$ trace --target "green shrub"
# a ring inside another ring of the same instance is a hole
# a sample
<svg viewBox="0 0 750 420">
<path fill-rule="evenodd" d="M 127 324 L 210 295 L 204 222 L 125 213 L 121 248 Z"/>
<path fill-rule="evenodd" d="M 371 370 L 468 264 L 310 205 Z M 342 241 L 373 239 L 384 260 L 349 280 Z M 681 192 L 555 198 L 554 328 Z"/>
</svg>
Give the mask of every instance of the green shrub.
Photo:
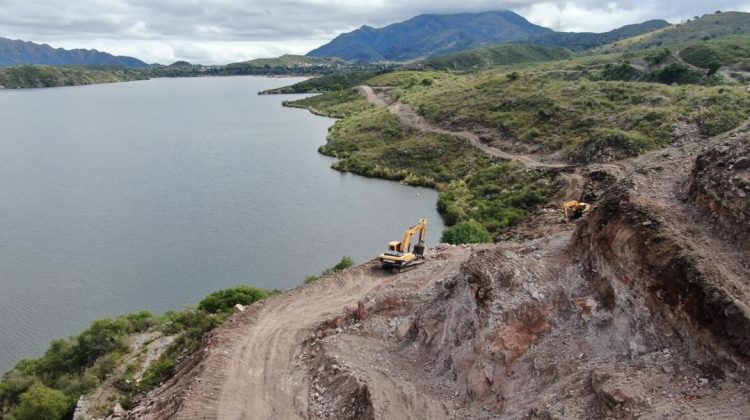
<svg viewBox="0 0 750 420">
<path fill-rule="evenodd" d="M 154 362 L 146 369 L 140 382 L 139 383 L 139 388 L 143 390 L 150 390 L 158 386 L 174 372 L 175 365 L 175 361 L 168 357 L 163 357 Z"/>
<path fill-rule="evenodd" d="M 700 76 L 691 70 L 686 66 L 681 64 L 673 63 L 655 73 L 656 81 L 667 84 L 679 83 L 682 84 L 696 83 L 700 81 Z"/>
<path fill-rule="evenodd" d="M 320 278 L 320 276 L 316 275 L 307 275 L 304 280 L 304 284 L 310 284 L 315 282 L 319 280 Z"/>
<path fill-rule="evenodd" d="M 341 260 L 333 267 L 332 266 L 331 272 L 336 272 L 344 270 L 353 266 L 354 265 L 354 261 L 351 257 L 347 256 L 343 256 Z"/>
<path fill-rule="evenodd" d="M 348 256 L 343 256 L 339 262 L 334 266 L 324 270 L 320 275 L 310 275 L 305 278 L 304 283 L 309 284 L 313 283 L 317 281 L 322 277 L 344 270 L 351 267 L 355 264 L 353 259 Z"/>
<path fill-rule="evenodd" d="M 715 68 L 718 69 L 722 64 L 721 59 L 718 53 L 711 45 L 703 43 L 688 46 L 681 50 L 679 54 L 686 62 L 700 68 L 709 69 Z"/>
<path fill-rule="evenodd" d="M 203 310 L 209 313 L 218 313 L 231 311 L 236 304 L 249 305 L 263 299 L 269 297 L 268 291 L 259 288 L 243 285 L 232 288 L 217 291 L 210 294 L 199 303 L 198 309 Z"/>
<path fill-rule="evenodd" d="M 481 224 L 473 220 L 468 220 L 456 224 L 444 230 L 441 237 L 441 242 L 453 244 L 476 243 L 483 243 L 492 242 L 492 237 L 485 227 Z"/>
<path fill-rule="evenodd" d="M 72 408 L 72 401 L 67 397 L 62 392 L 48 388 L 42 384 L 37 383 L 30 388 L 20 396 L 20 402 L 16 408 L 11 412 L 10 419 L 17 420 L 56 420 L 65 418 Z"/>
</svg>

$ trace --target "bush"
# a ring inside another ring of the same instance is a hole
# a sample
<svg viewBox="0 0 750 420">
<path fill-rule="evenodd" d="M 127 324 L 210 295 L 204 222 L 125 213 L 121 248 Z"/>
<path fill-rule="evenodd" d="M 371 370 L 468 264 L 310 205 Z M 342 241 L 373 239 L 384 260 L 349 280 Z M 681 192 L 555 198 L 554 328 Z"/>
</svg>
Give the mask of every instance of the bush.
<svg viewBox="0 0 750 420">
<path fill-rule="evenodd" d="M 319 275 L 310 275 L 305 278 L 304 283 L 309 284 L 313 283 L 317 281 L 322 277 L 344 270 L 351 267 L 355 264 L 352 258 L 348 256 L 343 256 L 337 264 L 332 267 L 325 270 Z"/>
<path fill-rule="evenodd" d="M 326 270 L 326 274 L 328 274 L 344 270 L 345 269 L 352 267 L 354 265 L 354 261 L 351 257 L 347 256 L 343 256 L 341 260 L 333 267 L 329 270 Z"/>
<path fill-rule="evenodd" d="M 198 309 L 211 313 L 220 313 L 230 311 L 237 304 L 248 305 L 269 297 L 269 291 L 251 286 L 242 285 L 237 287 L 218 291 L 212 293 L 202 300 L 198 305 Z"/>
<path fill-rule="evenodd" d="M 17 408 L 11 412 L 10 419 L 19 420 L 55 420 L 62 419 L 72 410 L 72 403 L 62 392 L 48 388 L 42 384 L 37 383 L 20 396 L 20 402 Z"/>
<path fill-rule="evenodd" d="M 673 63 L 654 74 L 658 82 L 667 84 L 680 83 L 684 84 L 697 83 L 700 79 L 699 75 L 689 69 L 688 67 L 681 64 Z"/>
<path fill-rule="evenodd" d="M 163 357 L 149 365 L 143 375 L 143 377 L 139 383 L 139 387 L 144 390 L 149 390 L 154 388 L 160 384 L 174 372 L 175 363 L 172 359 Z"/>
<path fill-rule="evenodd" d="M 473 220 L 461 222 L 444 230 L 441 238 L 441 242 L 453 244 L 476 243 L 485 243 L 492 242 L 491 235 L 483 225 Z"/>
</svg>

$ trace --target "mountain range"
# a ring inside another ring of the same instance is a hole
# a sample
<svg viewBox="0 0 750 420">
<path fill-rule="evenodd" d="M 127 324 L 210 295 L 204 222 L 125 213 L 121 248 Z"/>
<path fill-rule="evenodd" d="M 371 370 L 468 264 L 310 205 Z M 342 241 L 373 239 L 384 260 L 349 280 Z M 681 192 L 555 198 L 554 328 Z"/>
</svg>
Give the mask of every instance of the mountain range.
<svg viewBox="0 0 750 420">
<path fill-rule="evenodd" d="M 575 33 L 559 32 L 531 23 L 521 16 L 508 10 L 477 13 L 467 13 L 444 15 L 424 14 L 400 23 L 395 23 L 379 29 L 364 26 L 354 31 L 340 35 L 330 42 L 309 52 L 307 56 L 322 57 L 335 57 L 366 62 L 383 61 L 406 61 L 464 51 L 501 43 L 518 43 L 567 48 L 576 51 L 586 50 L 670 26 L 668 22 L 661 20 L 654 20 L 627 26 L 605 33 Z"/>
<path fill-rule="evenodd" d="M 116 66 L 130 68 L 141 68 L 149 66 L 141 60 L 131 57 L 114 55 L 92 49 L 76 49 L 68 50 L 61 48 L 54 48 L 46 44 L 38 44 L 26 41 L 0 38 L 0 66 L 8 66 L 28 64 L 49 65 L 81 65 Z"/>
</svg>

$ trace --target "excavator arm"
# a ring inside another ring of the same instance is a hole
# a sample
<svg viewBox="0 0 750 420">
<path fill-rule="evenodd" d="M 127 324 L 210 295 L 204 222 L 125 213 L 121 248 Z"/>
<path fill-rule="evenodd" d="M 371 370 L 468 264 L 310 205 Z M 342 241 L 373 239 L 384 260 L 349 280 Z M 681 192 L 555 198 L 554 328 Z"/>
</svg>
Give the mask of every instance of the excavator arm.
<svg viewBox="0 0 750 420">
<path fill-rule="evenodd" d="M 427 222 L 425 218 L 422 218 L 419 222 L 405 231 L 403 238 L 400 245 L 400 249 L 397 251 L 404 253 L 409 252 L 409 248 L 411 240 L 414 235 L 418 233 L 419 235 L 419 242 L 422 243 L 426 232 Z"/>
</svg>

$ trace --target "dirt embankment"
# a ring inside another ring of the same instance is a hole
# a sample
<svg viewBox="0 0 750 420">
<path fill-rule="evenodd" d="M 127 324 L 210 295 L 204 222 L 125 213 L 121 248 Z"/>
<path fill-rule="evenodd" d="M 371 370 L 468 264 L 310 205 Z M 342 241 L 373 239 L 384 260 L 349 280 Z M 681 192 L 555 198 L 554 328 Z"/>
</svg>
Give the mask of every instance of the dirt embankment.
<svg viewBox="0 0 750 420">
<path fill-rule="evenodd" d="M 175 376 L 145 398 L 130 414 L 133 418 L 346 418 L 353 419 L 450 418 L 744 418 L 750 410 L 750 280 L 748 151 L 748 133 L 708 143 L 698 155 L 674 147 L 625 162 L 590 166 L 559 175 L 561 197 L 516 229 L 516 237 L 526 241 L 492 245 L 437 248 L 429 251 L 427 262 L 412 271 L 396 275 L 385 274 L 372 262 L 324 279 L 315 285 L 298 288 L 237 314 L 206 338 L 200 350 L 181 365 Z M 594 210 L 576 223 L 561 223 L 557 201 L 574 196 L 594 203 Z"/>
</svg>

